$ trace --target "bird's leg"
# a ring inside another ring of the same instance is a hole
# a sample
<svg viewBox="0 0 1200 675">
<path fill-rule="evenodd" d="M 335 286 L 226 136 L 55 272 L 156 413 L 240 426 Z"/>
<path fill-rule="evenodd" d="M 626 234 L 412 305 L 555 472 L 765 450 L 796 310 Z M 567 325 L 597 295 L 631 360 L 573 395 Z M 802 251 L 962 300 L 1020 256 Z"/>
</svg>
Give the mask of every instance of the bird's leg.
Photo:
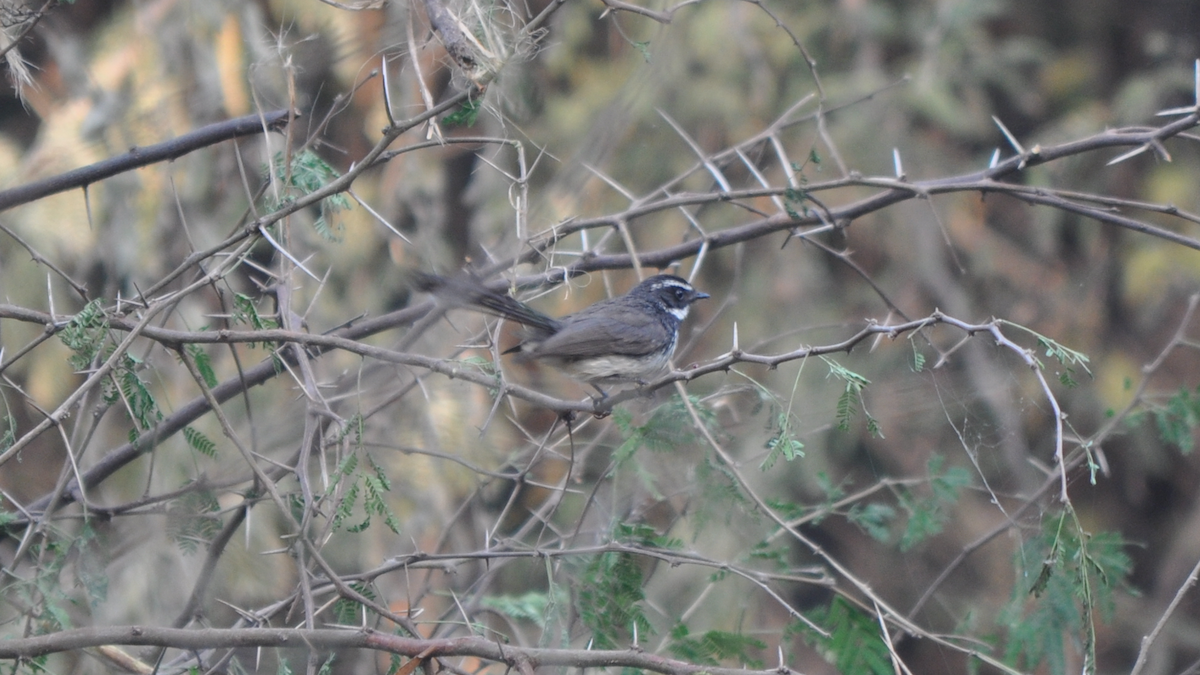
<svg viewBox="0 0 1200 675">
<path fill-rule="evenodd" d="M 640 379 L 636 380 L 638 396 L 642 398 L 649 398 L 653 396 L 653 391 L 647 389 L 650 383 L 650 382 Z"/>
<path fill-rule="evenodd" d="M 589 383 L 599 394 L 599 397 L 593 397 L 593 407 L 594 407 L 603 403 L 608 399 L 609 395 L 595 383 Z M 606 417 L 612 414 L 611 409 L 603 411 L 598 411 L 593 413 L 594 417 L 598 419 Z"/>
</svg>

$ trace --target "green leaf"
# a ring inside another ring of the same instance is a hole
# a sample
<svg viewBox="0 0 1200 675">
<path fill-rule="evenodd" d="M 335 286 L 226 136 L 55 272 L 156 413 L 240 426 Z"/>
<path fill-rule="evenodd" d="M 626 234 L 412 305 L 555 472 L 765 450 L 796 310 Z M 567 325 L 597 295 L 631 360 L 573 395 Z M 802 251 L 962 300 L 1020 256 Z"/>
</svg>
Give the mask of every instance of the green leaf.
<svg viewBox="0 0 1200 675">
<path fill-rule="evenodd" d="M 815 478 L 818 486 L 825 495 L 826 501 L 830 503 L 834 502 L 845 496 L 845 489 L 840 485 L 834 483 L 827 472 L 821 471 L 816 474 Z"/>
<path fill-rule="evenodd" d="M 651 63 L 650 41 L 633 41 L 632 44 L 640 53 L 647 64 Z"/>
<path fill-rule="evenodd" d="M 363 483 L 366 488 L 364 495 L 364 509 L 382 517 L 386 526 L 395 534 L 400 534 L 400 525 L 398 519 L 386 502 L 385 494 L 391 490 L 391 484 L 384 471 L 373 459 L 369 454 L 367 460 L 372 472 L 365 475 Z"/>
<path fill-rule="evenodd" d="M 840 431 L 849 431 L 851 420 L 862 403 L 862 392 L 871 383 L 867 378 L 846 368 L 832 359 L 820 356 L 830 370 L 828 376 L 845 382 L 845 388 L 838 400 L 836 405 L 837 427 Z M 867 421 L 867 429 L 872 436 L 882 437 L 881 429 L 877 421 L 872 417 L 864 411 Z"/>
<path fill-rule="evenodd" d="M 676 538 L 671 538 L 660 534 L 651 526 L 639 523 L 618 523 L 615 528 L 614 539 L 622 543 L 649 548 L 658 548 L 670 550 L 682 550 L 683 542 Z"/>
<path fill-rule="evenodd" d="M 199 345 L 193 344 L 188 344 L 186 348 L 202 378 L 206 385 L 210 388 L 218 386 L 218 381 L 212 367 L 211 360 L 208 355 Z"/>
<path fill-rule="evenodd" d="M 696 466 L 696 481 L 701 491 L 694 514 L 695 522 L 695 531 L 697 536 L 706 529 L 710 518 L 721 517 L 728 524 L 735 513 L 742 509 L 751 508 L 751 503 L 748 497 L 743 493 L 737 478 L 723 463 L 715 461 L 712 457 L 707 457 Z"/>
<path fill-rule="evenodd" d="M 784 546 L 773 546 L 764 540 L 756 544 L 748 554 L 748 558 L 752 560 L 760 560 L 770 563 L 770 566 L 777 570 L 782 570 L 790 568 L 790 550 Z"/>
<path fill-rule="evenodd" d="M 335 476 L 340 478 L 352 475 L 357 469 L 359 461 L 357 453 L 350 453 L 345 456 L 335 470 Z"/>
<path fill-rule="evenodd" d="M 969 487 L 973 481 L 971 473 L 962 467 L 952 467 L 943 471 L 944 456 L 937 454 L 933 454 L 927 464 L 927 469 L 935 497 L 940 503 L 951 504 L 958 500 L 959 492 L 962 488 Z"/>
<path fill-rule="evenodd" d="M 908 520 L 899 541 L 900 551 L 908 551 L 923 541 L 941 532 L 948 517 L 945 512 L 926 502 L 918 502 L 914 500 L 903 500 L 908 502 L 910 512 Z"/>
<path fill-rule="evenodd" d="M 361 533 L 368 529 L 374 516 L 382 517 L 386 526 L 395 533 L 399 534 L 401 527 L 398 519 L 387 502 L 386 495 L 391 489 L 391 483 L 385 471 L 369 454 L 363 453 L 365 460 L 365 466 L 361 466 L 356 451 L 346 456 L 334 471 L 335 479 L 325 494 L 324 499 L 331 498 L 336 487 L 344 481 L 350 482 L 333 512 L 333 528 L 338 529 L 353 516 L 361 497 L 362 519 L 358 523 L 347 527 L 347 533 Z"/>
<path fill-rule="evenodd" d="M 16 442 L 15 431 L 16 433 L 17 423 L 15 418 L 10 411 L 6 411 L 4 419 L 4 430 L 0 437 L 0 453 L 4 452 Z"/>
<path fill-rule="evenodd" d="M 770 470 L 780 457 L 789 462 L 804 455 L 804 444 L 794 437 L 791 427 L 791 415 L 784 411 L 780 411 L 777 416 L 776 433 L 766 441 L 765 446 L 770 452 L 761 464 L 760 469 L 764 471 Z"/>
<path fill-rule="evenodd" d="M 733 661 L 752 669 L 762 669 L 762 662 L 751 654 L 752 650 L 762 650 L 766 648 L 766 644 L 760 640 L 739 634 L 720 631 L 709 631 L 698 637 L 690 637 L 688 627 L 680 622 L 671 632 L 672 641 L 668 645 L 668 650 L 677 657 L 688 662 L 714 666 L 719 665 L 721 661 Z"/>
<path fill-rule="evenodd" d="M 23 628 L 31 635 L 47 634 L 72 627 L 72 616 L 80 616 L 80 607 L 93 608 L 105 600 L 108 590 L 108 574 L 98 543 L 98 535 L 88 522 L 84 522 L 69 535 L 49 526 L 29 545 L 28 554 L 39 563 L 30 569 L 28 575 L 9 575 L 4 586 L 8 607 L 21 609 Z"/>
<path fill-rule="evenodd" d="M 75 535 L 71 544 L 75 561 L 74 567 L 76 587 L 84 590 L 89 607 L 95 607 L 107 598 L 109 582 L 109 571 L 102 556 L 98 534 L 90 523 L 85 523 Z"/>
<path fill-rule="evenodd" d="M 916 344 L 911 339 L 910 341 L 913 352 L 913 361 L 912 368 L 913 372 L 919 373 L 923 372 L 923 369 L 926 362 L 926 359 L 923 353 L 918 350 Z"/>
<path fill-rule="evenodd" d="M 1010 664 L 1028 670 L 1036 670 L 1044 663 L 1052 675 L 1066 675 L 1068 649 L 1082 650 L 1085 663 L 1094 663 L 1094 623 L 1098 616 L 1103 619 L 1110 618 L 1115 606 L 1114 591 L 1126 588 L 1126 580 L 1132 568 L 1132 561 L 1125 552 L 1127 544 L 1118 534 L 1108 532 L 1091 535 L 1081 532 L 1078 522 L 1070 512 L 1063 512 L 1044 519 L 1041 533 L 1021 547 L 1016 558 L 1017 581 L 1012 599 L 997 619 L 1008 635 L 1003 658 Z"/>
<path fill-rule="evenodd" d="M 794 220 L 798 220 L 811 214 L 807 204 L 809 197 L 807 190 L 800 188 L 789 188 L 784 191 L 785 205 L 785 210 L 789 217 Z M 796 206 L 800 206 L 800 211 L 797 211 Z"/>
<path fill-rule="evenodd" d="M 943 471 L 944 457 L 935 453 L 927 463 L 932 497 L 920 498 L 908 490 L 899 491 L 898 496 L 901 505 L 910 515 L 899 542 L 900 549 L 905 552 L 928 538 L 940 534 L 949 517 L 949 507 L 958 501 L 960 489 L 971 484 L 972 478 L 970 473 L 961 467 L 952 467 Z"/>
<path fill-rule="evenodd" d="M 643 575 L 635 555 L 623 552 L 606 552 L 593 557 L 588 561 L 579 578 L 576 607 L 581 623 L 591 631 L 594 649 L 613 649 L 628 640 L 636 626 L 639 637 L 647 637 L 653 633 L 652 627 L 640 604 L 644 599 L 642 588 Z"/>
<path fill-rule="evenodd" d="M 335 529 L 340 528 L 347 519 L 353 514 L 355 505 L 359 496 L 359 483 L 356 481 L 351 483 L 342 499 L 338 504 L 334 514 L 333 525 Z M 366 528 L 369 524 L 369 518 L 360 526 L 353 526 L 349 528 L 349 532 L 359 532 Z"/>
<path fill-rule="evenodd" d="M 794 520 L 802 517 L 806 515 L 812 510 L 811 507 L 805 505 L 773 498 L 768 498 L 767 503 L 771 510 L 775 512 L 785 520 Z"/>
<path fill-rule="evenodd" d="M 249 325 L 252 330 L 270 330 L 278 328 L 278 323 L 273 319 L 260 314 L 252 297 L 241 293 L 236 293 L 233 300 L 234 308 L 231 319 L 233 323 Z M 264 341 L 260 344 L 267 349 L 273 349 L 273 341 Z M 260 343 L 256 342 L 247 342 L 247 347 L 252 349 L 257 347 Z"/>
<path fill-rule="evenodd" d="M 542 628 L 546 627 L 547 610 L 550 605 L 549 594 L 532 591 L 519 596 L 505 595 L 484 597 L 481 602 L 482 606 L 514 619 L 530 621 Z"/>
<path fill-rule="evenodd" d="M 1002 324 L 1016 328 L 1034 336 L 1036 340 L 1038 349 L 1048 358 L 1052 358 L 1060 364 L 1064 366 L 1064 370 L 1058 375 L 1061 383 L 1068 387 L 1075 387 L 1078 383 L 1074 380 L 1075 368 L 1082 368 L 1089 376 L 1093 375 L 1088 367 L 1089 357 L 1084 353 L 1068 348 L 1052 339 L 1022 325 L 1002 320 Z M 1039 368 L 1044 369 L 1044 365 L 1039 359 L 1037 363 Z"/>
<path fill-rule="evenodd" d="M 350 434 L 354 435 L 353 445 L 357 448 L 361 448 L 363 441 L 363 435 L 365 428 L 365 417 L 360 413 L 355 413 L 346 422 L 342 427 L 338 436 L 338 441 L 344 441 Z"/>
<path fill-rule="evenodd" d="M 878 438 L 883 438 L 883 435 L 881 427 L 877 419 L 867 413 L 866 417 L 867 423 L 867 431 L 869 435 Z"/>
<path fill-rule="evenodd" d="M 890 526 L 896 517 L 896 510 L 891 506 L 880 503 L 869 503 L 864 505 L 858 504 L 853 505 L 847 514 L 849 520 L 860 527 L 870 536 L 877 541 L 885 543 L 891 538 Z"/>
<path fill-rule="evenodd" d="M 216 458 L 216 444 L 203 433 L 190 426 L 183 427 L 182 433 L 188 446 L 200 453 L 211 458 Z"/>
<path fill-rule="evenodd" d="M 1166 443 L 1177 446 L 1183 454 L 1190 454 L 1194 447 L 1194 430 L 1200 422 L 1200 386 L 1194 395 L 1185 388 L 1181 389 L 1169 399 L 1163 407 L 1152 411 L 1161 439 Z"/>
<path fill-rule="evenodd" d="M 185 553 L 191 555 L 197 551 L 201 542 L 206 544 L 221 531 L 222 523 L 219 515 L 220 505 L 214 493 L 207 490 L 196 490 L 185 494 L 167 505 L 166 534 Z"/>
<path fill-rule="evenodd" d="M 315 152 L 305 149 L 293 155 L 291 166 L 285 168 L 284 153 L 276 153 L 272 165 L 277 173 L 275 177 L 282 187 L 282 198 L 270 198 L 267 203 L 268 208 L 273 211 L 296 198 L 310 194 L 320 189 L 341 176 L 336 170 Z M 337 213 L 351 208 L 351 202 L 345 194 L 336 193 L 327 196 L 318 202 L 319 216 L 314 222 L 314 230 L 325 239 L 337 242 L 343 227 L 334 221 L 333 216 Z"/>
<path fill-rule="evenodd" d="M 694 442 L 696 437 L 691 413 L 681 399 L 676 395 L 654 410 L 644 425 L 634 427 L 631 414 L 619 410 L 614 413 L 614 420 L 625 439 L 613 455 L 618 464 L 627 461 L 642 447 L 655 452 L 671 451 Z M 716 431 L 716 413 L 703 404 L 699 397 L 691 396 L 689 400 L 703 424 L 711 431 Z"/>
<path fill-rule="evenodd" d="M 826 630 L 829 636 L 823 636 L 802 622 L 795 622 L 788 632 L 798 633 L 843 675 L 895 675 L 888 646 L 880 634 L 880 627 L 875 616 L 865 613 L 840 596 L 835 596 L 827 608 L 821 608 L 808 614 L 810 621 Z"/>
<path fill-rule="evenodd" d="M 336 601 L 333 608 L 335 622 L 345 626 L 352 626 L 361 625 L 363 618 L 363 611 L 364 605 L 357 601 L 343 597 Z M 350 588 L 369 600 L 375 600 L 376 596 L 373 590 L 366 584 L 362 582 L 356 582 L 349 584 Z"/>
<path fill-rule="evenodd" d="M 29 667 L 31 673 L 48 673 L 47 666 L 49 655 L 43 655 L 38 657 L 28 658 L 22 662 Z"/>
<path fill-rule="evenodd" d="M 77 371 L 88 369 L 101 353 L 105 343 L 108 331 L 108 319 L 98 298 L 85 305 L 58 333 L 59 340 L 74 353 L 68 360 L 71 366 Z"/>
<path fill-rule="evenodd" d="M 1051 339 L 1041 335 L 1037 335 L 1038 345 L 1045 350 L 1045 356 L 1053 358 L 1063 365 L 1068 366 L 1073 366 L 1077 365 L 1081 367 L 1090 375 L 1091 373 L 1087 366 L 1089 359 L 1084 353 L 1070 349 Z"/>
<path fill-rule="evenodd" d="M 476 123 L 479 113 L 482 108 L 482 101 L 478 99 L 469 99 L 461 104 L 458 109 L 453 112 L 446 115 L 442 118 L 442 123 L 446 128 L 461 127 L 471 127 Z"/>
<path fill-rule="evenodd" d="M 838 399 L 836 407 L 837 423 L 838 430 L 845 432 L 850 430 L 850 421 L 856 411 L 855 403 L 857 402 L 857 397 L 850 387 L 847 387 Z"/>
<path fill-rule="evenodd" d="M 143 430 L 149 429 L 159 422 L 163 417 L 148 386 L 137 373 L 141 361 L 126 353 L 120 359 L 105 381 L 105 385 L 102 391 L 103 400 L 110 405 L 122 404 L 133 423 L 128 434 L 130 442 L 136 442 Z"/>
</svg>

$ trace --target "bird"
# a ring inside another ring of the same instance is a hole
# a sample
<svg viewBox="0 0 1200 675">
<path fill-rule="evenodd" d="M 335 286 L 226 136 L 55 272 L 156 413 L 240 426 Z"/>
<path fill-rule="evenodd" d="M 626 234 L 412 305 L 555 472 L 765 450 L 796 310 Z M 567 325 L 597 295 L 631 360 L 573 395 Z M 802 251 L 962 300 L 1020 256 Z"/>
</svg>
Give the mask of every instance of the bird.
<svg viewBox="0 0 1200 675">
<path fill-rule="evenodd" d="M 518 362 L 532 360 L 545 363 L 594 388 L 605 399 L 608 395 L 601 385 L 631 383 L 642 386 L 666 372 L 678 341 L 679 330 L 693 303 L 711 296 L 697 290 L 687 281 L 675 275 L 661 274 L 649 277 L 623 295 L 597 302 L 575 313 L 556 318 L 547 315 L 508 295 L 489 288 L 476 278 L 465 275 L 448 277 L 417 272 L 413 286 L 456 305 L 468 307 L 522 324 L 527 328 L 527 334 L 521 342 L 503 353 L 516 353 Z"/>
</svg>

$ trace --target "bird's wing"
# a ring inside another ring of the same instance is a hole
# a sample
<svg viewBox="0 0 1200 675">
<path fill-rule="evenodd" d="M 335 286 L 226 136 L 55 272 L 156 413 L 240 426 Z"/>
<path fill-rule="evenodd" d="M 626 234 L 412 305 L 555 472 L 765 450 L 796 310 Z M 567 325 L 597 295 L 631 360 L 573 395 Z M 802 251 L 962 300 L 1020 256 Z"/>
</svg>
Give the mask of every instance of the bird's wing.
<svg viewBox="0 0 1200 675">
<path fill-rule="evenodd" d="M 670 337 L 670 330 L 656 317 L 641 312 L 631 311 L 614 314 L 602 312 L 597 313 L 589 309 L 566 318 L 558 331 L 535 346 L 529 353 L 536 357 L 551 357 L 568 359 L 607 354 L 640 356 L 654 352 Z"/>
</svg>

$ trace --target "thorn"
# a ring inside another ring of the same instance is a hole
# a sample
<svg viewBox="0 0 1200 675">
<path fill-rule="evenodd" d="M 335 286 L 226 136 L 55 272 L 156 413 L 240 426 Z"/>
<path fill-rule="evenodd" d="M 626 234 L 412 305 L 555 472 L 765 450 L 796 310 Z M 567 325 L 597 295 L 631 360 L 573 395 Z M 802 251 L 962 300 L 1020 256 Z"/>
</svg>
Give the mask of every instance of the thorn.
<svg viewBox="0 0 1200 675">
<path fill-rule="evenodd" d="M 999 148 L 995 148 L 993 152 L 989 165 L 989 168 L 994 168 L 998 165 L 1000 158 L 1000 152 Z"/>
<path fill-rule="evenodd" d="M 1168 116 L 1192 114 L 1197 112 L 1197 106 L 1188 106 L 1186 107 L 1170 108 L 1156 113 L 1156 116 Z"/>
<path fill-rule="evenodd" d="M 143 308 L 148 309 L 150 307 L 146 299 L 144 294 L 136 282 L 133 282 L 134 287 L 137 292 L 139 300 L 141 301 Z"/>
<path fill-rule="evenodd" d="M 1150 145 L 1164 161 L 1170 163 L 1172 159 L 1170 154 L 1162 143 L 1156 140 L 1151 140 Z"/>
<path fill-rule="evenodd" d="M 897 179 L 904 180 L 905 176 L 903 169 L 900 155 L 897 148 L 893 147 L 893 157 L 895 174 Z"/>
<path fill-rule="evenodd" d="M 52 281 L 49 271 L 46 277 L 47 287 L 48 303 L 51 319 L 53 321 L 57 315 L 56 313 L 54 301 L 54 296 L 52 288 Z"/>
<path fill-rule="evenodd" d="M 1131 158 L 1144 152 L 1150 148 L 1149 144 L 1143 144 L 1137 148 L 1121 155 L 1107 162 L 1106 166 L 1111 166 Z"/>
<path fill-rule="evenodd" d="M 998 117 L 992 116 L 993 121 L 1000 129 L 1010 143 L 1020 155 L 1025 155 L 1026 151 L 1015 137 L 1001 121 Z"/>
<path fill-rule="evenodd" d="M 740 351 L 738 325 L 736 320 L 733 325 L 733 340 L 732 351 L 736 353 Z"/>
</svg>

